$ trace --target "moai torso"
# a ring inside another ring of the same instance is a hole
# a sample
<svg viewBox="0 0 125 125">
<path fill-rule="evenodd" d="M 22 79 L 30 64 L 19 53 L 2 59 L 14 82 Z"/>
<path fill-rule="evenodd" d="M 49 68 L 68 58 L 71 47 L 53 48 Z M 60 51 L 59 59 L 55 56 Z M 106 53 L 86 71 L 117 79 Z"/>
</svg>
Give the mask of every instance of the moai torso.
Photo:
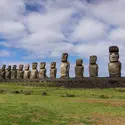
<svg viewBox="0 0 125 125">
<path fill-rule="evenodd" d="M 78 59 L 76 60 L 75 73 L 75 77 L 78 78 L 82 78 L 83 76 L 84 69 L 83 64 L 82 66 L 83 60 L 82 59 Z"/>
<path fill-rule="evenodd" d="M 119 48 L 116 46 L 110 46 L 109 49 L 109 53 L 110 53 L 109 57 L 110 63 L 108 64 L 109 76 L 112 77 L 121 77 L 121 66 L 122 68 L 121 63 L 119 60 Z"/>
<path fill-rule="evenodd" d="M 3 65 L 1 70 L 0 71 L 0 79 L 5 79 L 5 73 L 6 65 Z"/>
<path fill-rule="evenodd" d="M 89 71 L 90 77 L 97 77 L 98 75 L 98 65 L 96 64 L 97 58 L 97 56 L 90 56 L 90 60 Z"/>
<path fill-rule="evenodd" d="M 67 53 L 63 53 L 62 56 L 61 70 L 61 78 L 68 78 L 69 76 L 70 63 L 67 61 L 68 57 L 68 54 Z"/>
<path fill-rule="evenodd" d="M 17 79 L 23 79 L 24 72 L 23 69 L 23 65 L 21 64 L 20 63 L 19 68 L 17 71 Z"/>
<path fill-rule="evenodd" d="M 14 65 L 13 66 L 13 67 L 11 71 L 11 79 L 16 79 L 17 77 L 17 71 L 16 67 L 18 66 Z"/>
<path fill-rule="evenodd" d="M 46 63 L 45 62 L 41 62 L 40 65 L 39 78 L 41 79 L 42 78 L 46 78 L 46 67 L 45 69 Z"/>
<path fill-rule="evenodd" d="M 56 62 L 52 62 L 51 64 L 50 73 L 50 78 L 56 78 L 57 70 L 56 66 Z"/>
<path fill-rule="evenodd" d="M 11 67 L 10 64 L 6 70 L 5 75 L 5 79 L 11 79 Z"/>
<path fill-rule="evenodd" d="M 37 67 L 38 63 L 37 62 L 33 62 L 35 63 L 32 63 L 32 69 L 30 77 L 32 79 L 37 79 L 38 77 L 38 72 Z"/>
<path fill-rule="evenodd" d="M 26 67 L 23 69 L 25 69 L 24 72 L 24 79 L 30 79 L 30 72 L 31 74 L 30 69 L 30 65 L 28 64 L 24 66 Z"/>
</svg>

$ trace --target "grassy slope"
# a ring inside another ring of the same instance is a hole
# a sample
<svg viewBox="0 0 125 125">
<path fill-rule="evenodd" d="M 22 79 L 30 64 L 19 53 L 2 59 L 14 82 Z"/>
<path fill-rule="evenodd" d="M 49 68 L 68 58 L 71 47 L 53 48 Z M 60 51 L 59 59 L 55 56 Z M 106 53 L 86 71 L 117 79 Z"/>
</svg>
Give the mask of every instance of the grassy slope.
<svg viewBox="0 0 125 125">
<path fill-rule="evenodd" d="M 13 84 L 7 85 L 1 84 L 0 86 L 0 90 L 5 90 L 5 93 L 1 93 L 0 96 L 0 125 L 97 125 L 124 125 L 125 121 L 125 89 L 68 89 L 62 88 L 34 87 L 16 86 Z M 14 94 L 10 93 L 14 90 L 19 90 L 30 91 L 31 95 L 18 94 Z M 75 97 L 66 97 L 66 93 L 75 95 Z M 48 96 L 42 96 L 41 92 L 47 92 Z"/>
</svg>

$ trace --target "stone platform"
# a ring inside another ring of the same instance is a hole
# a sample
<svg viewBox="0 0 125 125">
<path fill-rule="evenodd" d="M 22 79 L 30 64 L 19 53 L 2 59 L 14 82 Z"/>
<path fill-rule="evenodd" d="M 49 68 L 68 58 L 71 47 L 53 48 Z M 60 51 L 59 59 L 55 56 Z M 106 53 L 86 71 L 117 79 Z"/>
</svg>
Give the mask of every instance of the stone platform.
<svg viewBox="0 0 125 125">
<path fill-rule="evenodd" d="M 114 78 L 108 77 L 97 77 L 95 78 L 86 77 L 82 78 L 69 78 L 65 79 L 64 78 L 50 79 L 51 78 L 43 79 L 31 79 L 33 80 L 29 79 L 26 80 L 22 79 L 6 80 L 4 79 L 0 80 L 0 84 L 2 83 L 7 84 L 5 83 L 9 84 L 8 83 L 10 84 L 15 83 L 16 85 L 33 86 L 42 86 L 55 87 L 59 87 L 63 86 L 61 87 L 72 88 L 110 88 L 125 87 L 125 77 Z"/>
</svg>

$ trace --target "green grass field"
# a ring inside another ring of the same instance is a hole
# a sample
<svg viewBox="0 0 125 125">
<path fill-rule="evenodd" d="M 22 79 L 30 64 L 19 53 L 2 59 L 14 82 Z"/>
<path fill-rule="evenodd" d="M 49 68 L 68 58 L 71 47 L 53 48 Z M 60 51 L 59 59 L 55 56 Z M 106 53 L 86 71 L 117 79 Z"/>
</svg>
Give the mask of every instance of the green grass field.
<svg viewBox="0 0 125 125">
<path fill-rule="evenodd" d="M 54 88 L 42 87 L 30 87 L 22 86 L 11 84 L 0 84 L 0 125 L 125 125 L 125 88 L 109 89 L 74 89 L 58 88 L 52 87 Z M 43 93 L 47 93 L 47 95 L 43 95 Z"/>
</svg>

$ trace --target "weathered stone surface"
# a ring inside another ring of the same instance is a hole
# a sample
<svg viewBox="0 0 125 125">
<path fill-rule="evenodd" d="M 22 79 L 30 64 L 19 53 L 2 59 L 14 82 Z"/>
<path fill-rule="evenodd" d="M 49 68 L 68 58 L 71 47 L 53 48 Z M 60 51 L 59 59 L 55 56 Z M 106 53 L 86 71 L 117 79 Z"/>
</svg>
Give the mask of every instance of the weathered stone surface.
<svg viewBox="0 0 125 125">
<path fill-rule="evenodd" d="M 21 64 L 20 63 L 19 68 L 17 71 L 17 79 L 23 79 L 24 73 L 23 69 L 23 65 Z"/>
<path fill-rule="evenodd" d="M 52 62 L 51 64 L 50 73 L 50 78 L 56 78 L 57 70 L 56 66 L 56 62 Z"/>
<path fill-rule="evenodd" d="M 11 79 L 11 66 L 9 65 L 5 72 L 5 79 Z"/>
<path fill-rule="evenodd" d="M 98 56 L 92 55 L 94 56 L 90 56 L 90 60 L 89 71 L 90 77 L 97 77 L 98 75 L 98 68 L 99 70 L 97 63 L 96 65 L 97 57 Z"/>
<path fill-rule="evenodd" d="M 17 71 L 16 67 L 18 66 L 14 65 L 13 66 L 13 67 L 11 71 L 11 79 L 16 79 L 17 77 Z"/>
<path fill-rule="evenodd" d="M 1 70 L 0 71 L 0 79 L 5 79 L 5 75 L 6 65 L 3 65 Z"/>
<path fill-rule="evenodd" d="M 40 65 L 39 78 L 41 79 L 42 78 L 46 78 L 47 77 L 46 74 L 46 67 L 45 69 L 46 63 L 45 62 L 41 62 Z"/>
<path fill-rule="evenodd" d="M 120 61 L 119 60 L 119 48 L 116 46 L 110 46 L 109 49 L 109 54 L 110 52 L 109 57 L 109 61 L 110 61 L 108 65 L 109 75 L 111 77 L 121 77 L 121 68 L 122 66 Z"/>
<path fill-rule="evenodd" d="M 69 76 L 70 63 L 67 61 L 68 57 L 68 54 L 67 53 L 63 53 L 62 56 L 61 70 L 60 74 L 61 72 L 61 78 L 68 78 Z"/>
<path fill-rule="evenodd" d="M 83 64 L 82 66 L 83 60 L 82 59 L 78 59 L 76 60 L 75 73 L 75 77 L 78 78 L 82 78 L 83 76 L 84 68 Z"/>
<path fill-rule="evenodd" d="M 33 62 L 32 65 L 32 69 L 30 77 L 32 79 L 37 79 L 38 77 L 38 72 L 37 67 L 38 63 L 37 62 Z"/>
<path fill-rule="evenodd" d="M 30 65 L 28 63 L 26 66 L 25 64 L 24 71 L 24 79 L 30 79 L 30 73 L 31 73 L 30 69 Z"/>
</svg>

